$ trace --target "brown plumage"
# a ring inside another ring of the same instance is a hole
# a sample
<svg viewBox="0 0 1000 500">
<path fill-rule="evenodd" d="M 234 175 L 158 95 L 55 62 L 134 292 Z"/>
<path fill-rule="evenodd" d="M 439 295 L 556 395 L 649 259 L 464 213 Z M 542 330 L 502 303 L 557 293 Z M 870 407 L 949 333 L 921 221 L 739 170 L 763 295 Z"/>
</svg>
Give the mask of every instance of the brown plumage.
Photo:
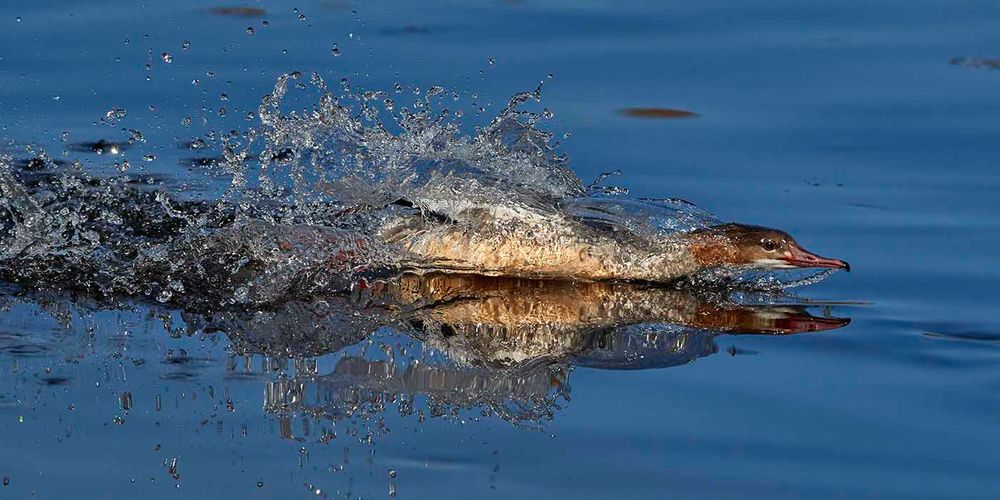
<svg viewBox="0 0 1000 500">
<path fill-rule="evenodd" d="M 417 272 L 436 271 L 473 273 L 494 276 L 596 280 L 614 280 L 664 282 L 673 281 L 707 269 L 724 267 L 769 269 L 799 267 L 836 267 L 850 270 L 847 262 L 823 258 L 806 251 L 787 233 L 769 228 L 737 224 L 719 225 L 687 233 L 678 233 L 652 241 L 629 238 L 594 229 L 571 220 L 548 222 L 510 223 L 506 221 L 485 220 L 471 223 L 391 226 L 382 235 L 400 246 L 411 255 L 404 260 L 403 268 Z"/>
</svg>

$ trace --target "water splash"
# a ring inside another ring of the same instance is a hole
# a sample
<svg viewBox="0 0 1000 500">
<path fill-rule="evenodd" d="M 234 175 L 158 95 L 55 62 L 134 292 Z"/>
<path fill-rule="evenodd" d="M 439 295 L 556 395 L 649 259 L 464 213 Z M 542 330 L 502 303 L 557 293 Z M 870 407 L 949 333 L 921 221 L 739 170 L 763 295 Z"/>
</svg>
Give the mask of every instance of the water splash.
<svg viewBox="0 0 1000 500">
<path fill-rule="evenodd" d="M 812 285 L 820 282 L 838 271 L 832 268 L 782 269 L 766 270 L 731 268 L 716 268 L 700 272 L 683 280 L 682 285 L 695 288 L 704 287 L 722 289 L 753 291 L 778 291 Z"/>
<path fill-rule="evenodd" d="M 534 127 L 541 117 L 518 108 L 529 100 L 540 99 L 541 88 L 513 96 L 504 110 L 474 135 L 461 135 L 460 124 L 447 107 L 434 112 L 436 101 L 445 90 L 433 86 L 408 106 L 401 106 L 385 93 L 369 91 L 335 97 L 316 73 L 299 90 L 319 96 L 311 109 L 288 111 L 289 83 L 305 78 L 297 72 L 280 76 L 273 92 L 263 99 L 257 114 L 261 124 L 250 140 L 262 140 L 264 147 L 258 155 L 257 183 L 265 196 L 293 202 L 307 213 L 310 203 L 335 203 L 354 209 L 381 206 L 402 198 L 422 208 L 456 218 L 469 209 L 486 207 L 498 212 L 513 213 L 520 207 L 539 209 L 552 206 L 558 199 L 584 195 L 584 186 L 567 166 L 567 159 L 550 144 L 551 135 Z M 237 175 L 234 187 L 241 190 L 248 185 Z M 249 155 L 249 143 L 243 146 Z"/>
<path fill-rule="evenodd" d="M 419 92 L 412 103 L 397 102 L 398 93 L 353 90 L 346 80 L 336 95 L 319 75 L 283 74 L 256 111 L 257 125 L 240 133 L 210 133 L 187 144 L 187 148 L 219 147 L 221 155 L 212 163 L 232 180 L 218 199 L 190 201 L 182 190 L 154 189 L 130 176 L 128 160 L 117 161 L 119 176 L 100 177 L 47 160 L 44 153 L 20 170 L 11 159 L 0 158 L 1 279 L 29 287 L 72 287 L 102 296 L 143 296 L 155 301 L 227 305 L 264 304 L 326 290 L 349 290 L 356 282 L 409 269 L 505 274 L 512 268 L 473 261 L 468 265 L 419 253 L 429 245 L 453 245 L 449 250 L 479 257 L 525 252 L 521 260 L 551 261 L 548 277 L 604 277 L 562 265 L 552 252 L 586 255 L 597 265 L 612 266 L 619 276 L 658 280 L 657 266 L 682 266 L 678 236 L 721 223 L 710 213 L 679 199 L 628 199 L 620 189 L 603 185 L 606 175 L 587 187 L 569 168 L 568 161 L 539 123 L 552 113 L 526 111 L 527 103 L 540 100 L 542 87 L 514 95 L 496 117 L 467 135 L 457 113 L 445 107 L 459 97 L 436 85 Z M 762 277 L 734 277 L 732 270 L 717 270 L 692 280 L 702 285 L 736 284 L 749 288 L 801 286 L 823 279 L 825 273 L 785 282 Z M 130 144 L 146 141 L 140 131 L 132 131 Z M 111 110 L 107 120 L 124 118 L 125 110 Z"/>
</svg>

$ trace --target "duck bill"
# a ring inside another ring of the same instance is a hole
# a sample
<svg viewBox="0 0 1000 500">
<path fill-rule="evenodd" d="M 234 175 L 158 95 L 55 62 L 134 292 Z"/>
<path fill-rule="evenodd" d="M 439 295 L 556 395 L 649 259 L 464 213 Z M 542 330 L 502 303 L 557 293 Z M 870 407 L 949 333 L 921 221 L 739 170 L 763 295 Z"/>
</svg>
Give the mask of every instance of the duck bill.
<svg viewBox="0 0 1000 500">
<path fill-rule="evenodd" d="M 851 268 L 849 264 L 845 261 L 837 259 L 825 258 L 793 245 L 790 250 L 780 259 L 790 266 L 805 268 L 839 268 L 849 272 Z"/>
</svg>

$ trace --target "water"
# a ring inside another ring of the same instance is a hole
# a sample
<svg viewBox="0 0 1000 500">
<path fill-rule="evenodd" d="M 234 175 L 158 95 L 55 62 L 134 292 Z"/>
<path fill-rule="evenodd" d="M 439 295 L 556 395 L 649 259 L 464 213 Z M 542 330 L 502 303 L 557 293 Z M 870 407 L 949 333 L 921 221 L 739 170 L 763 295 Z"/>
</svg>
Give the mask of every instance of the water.
<svg viewBox="0 0 1000 500">
<path fill-rule="evenodd" d="M 576 304 L 637 304 L 649 311 L 638 331 L 623 325 L 589 336 L 593 324 L 559 335 L 528 334 L 529 342 L 480 320 L 501 346 L 471 344 L 465 331 L 444 332 L 426 317 L 416 326 L 406 303 L 356 310 L 362 295 L 244 317 L 119 298 L 109 304 L 50 291 L 9 298 L 0 333 L 0 431 L 6 437 L 0 455 L 3 497 L 220 495 L 284 496 L 493 496 L 741 498 L 772 497 L 989 498 L 995 489 L 997 323 L 992 247 L 997 244 L 996 70 L 962 61 L 996 59 L 997 7 L 986 3 L 769 4 L 767 8 L 722 2 L 617 5 L 552 2 L 438 3 L 416 7 L 377 3 L 262 4 L 236 10 L 183 2 L 141 7 L 123 3 L 90 8 L 42 2 L 5 6 L 0 52 L 1 135 L 17 161 L 44 152 L 96 176 L 130 175 L 191 199 L 216 198 L 229 187 L 231 166 L 207 131 L 246 130 L 260 122 L 260 102 L 283 72 L 318 72 L 329 86 L 385 92 L 402 107 L 436 85 L 459 94 L 460 131 L 467 136 L 499 114 L 511 94 L 544 84 L 542 102 L 531 104 L 555 139 L 584 183 L 607 171 L 624 171 L 606 181 L 636 197 L 680 197 L 709 209 L 721 218 L 783 228 L 810 249 L 849 260 L 854 268 L 797 292 L 805 297 L 696 297 L 685 302 L 710 306 L 713 325 L 692 325 L 688 316 L 661 317 L 679 305 L 650 309 L 650 293 L 573 295 Z M 761 314 L 723 316 L 718 305 L 820 301 L 805 320 L 841 328 L 797 336 L 709 334 Z M 566 293 L 503 288 L 501 296 L 473 301 L 502 325 L 556 308 Z M 683 119 L 642 119 L 621 110 L 653 107 L 696 113 Z M 580 324 L 579 316 L 541 321 L 541 325 Z M 293 109 L 317 102 L 307 89 Z M 432 321 L 448 311 L 430 307 Z"/>
</svg>

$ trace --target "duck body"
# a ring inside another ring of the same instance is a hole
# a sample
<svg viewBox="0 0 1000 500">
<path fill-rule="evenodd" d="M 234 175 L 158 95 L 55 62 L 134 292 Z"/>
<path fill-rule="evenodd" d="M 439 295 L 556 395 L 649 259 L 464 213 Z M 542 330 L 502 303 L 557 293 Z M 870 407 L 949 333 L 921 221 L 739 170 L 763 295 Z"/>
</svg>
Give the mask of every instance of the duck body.
<svg viewBox="0 0 1000 500">
<path fill-rule="evenodd" d="M 419 272 L 452 272 L 543 279 L 616 280 L 650 281 L 657 282 L 674 280 L 697 270 L 698 264 L 681 237 L 655 242 L 619 237 L 568 218 L 557 216 L 549 219 L 523 220 L 482 218 L 455 224 L 426 224 L 418 220 L 395 221 L 381 230 L 378 235 L 390 243 L 399 246 L 404 256 L 399 265 L 405 270 Z"/>
</svg>

